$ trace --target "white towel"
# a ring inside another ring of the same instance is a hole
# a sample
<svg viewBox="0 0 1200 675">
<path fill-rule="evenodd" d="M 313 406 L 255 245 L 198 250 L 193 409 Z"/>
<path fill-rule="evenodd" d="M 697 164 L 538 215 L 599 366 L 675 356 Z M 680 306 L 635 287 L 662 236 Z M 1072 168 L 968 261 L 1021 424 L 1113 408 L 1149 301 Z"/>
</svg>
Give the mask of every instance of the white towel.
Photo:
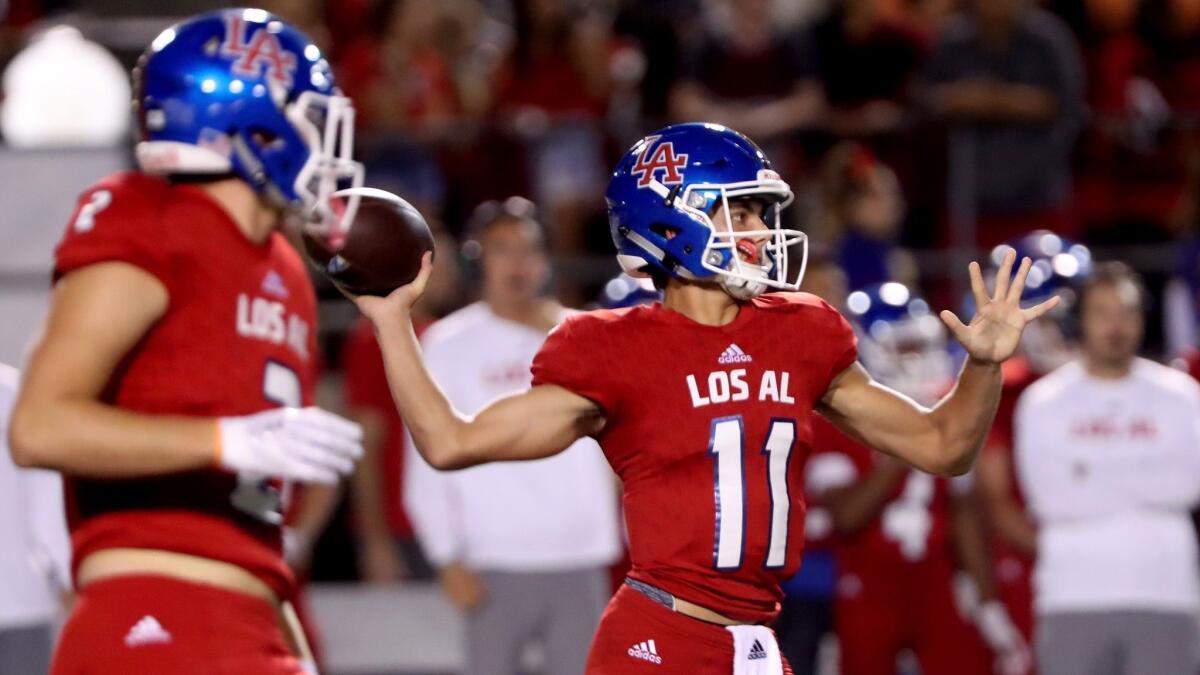
<svg viewBox="0 0 1200 675">
<path fill-rule="evenodd" d="M 782 659 L 775 635 L 768 627 L 757 625 L 726 626 L 733 636 L 734 646 L 734 658 L 732 675 L 783 675 Z"/>
</svg>

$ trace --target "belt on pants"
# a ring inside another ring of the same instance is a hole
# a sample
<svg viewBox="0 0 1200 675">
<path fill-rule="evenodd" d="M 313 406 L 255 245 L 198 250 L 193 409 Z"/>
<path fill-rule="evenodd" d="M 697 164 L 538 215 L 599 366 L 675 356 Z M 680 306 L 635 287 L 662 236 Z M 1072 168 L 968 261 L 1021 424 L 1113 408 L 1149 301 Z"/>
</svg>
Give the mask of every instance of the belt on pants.
<svg viewBox="0 0 1200 675">
<path fill-rule="evenodd" d="M 743 625 L 752 622 L 740 621 L 725 616 L 715 611 L 680 598 L 666 591 L 647 583 L 627 577 L 623 583 L 652 601 L 673 611 L 698 620 L 722 626 Z"/>
</svg>

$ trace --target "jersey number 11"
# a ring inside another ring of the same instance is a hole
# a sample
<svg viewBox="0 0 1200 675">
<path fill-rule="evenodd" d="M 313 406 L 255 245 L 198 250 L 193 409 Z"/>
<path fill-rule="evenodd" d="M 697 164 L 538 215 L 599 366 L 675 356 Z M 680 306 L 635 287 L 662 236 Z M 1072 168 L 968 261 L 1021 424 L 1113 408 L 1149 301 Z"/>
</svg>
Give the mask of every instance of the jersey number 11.
<svg viewBox="0 0 1200 675">
<path fill-rule="evenodd" d="M 712 419 L 708 452 L 714 459 L 715 538 L 713 566 L 718 570 L 731 571 L 741 568 L 745 538 L 745 480 L 743 449 L 745 436 L 742 416 L 738 415 Z M 786 560 L 790 502 L 787 477 L 790 456 L 795 443 L 796 420 L 785 418 L 772 418 L 766 440 L 760 453 L 767 456 L 767 480 L 771 504 L 770 527 L 763 567 L 767 569 L 783 568 Z"/>
</svg>

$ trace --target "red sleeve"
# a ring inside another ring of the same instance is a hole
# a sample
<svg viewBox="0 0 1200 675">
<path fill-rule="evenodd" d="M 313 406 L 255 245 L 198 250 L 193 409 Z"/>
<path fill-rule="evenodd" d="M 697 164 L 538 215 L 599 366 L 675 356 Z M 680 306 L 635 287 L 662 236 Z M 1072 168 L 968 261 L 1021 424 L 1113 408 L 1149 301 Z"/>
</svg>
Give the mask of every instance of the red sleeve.
<svg viewBox="0 0 1200 675">
<path fill-rule="evenodd" d="M 96 263 L 117 261 L 132 264 L 153 275 L 170 289 L 172 280 L 168 234 L 159 214 L 159 200 L 149 180 L 141 190 L 137 182 L 108 179 L 83 193 L 69 221 L 63 237 L 55 250 L 55 263 L 53 277 L 55 281 L 74 270 Z"/>
<path fill-rule="evenodd" d="M 834 308 L 827 303 L 821 301 L 828 327 L 826 340 L 829 346 L 828 352 L 830 356 L 830 367 L 826 381 L 825 390 L 834 379 L 857 360 L 857 337 L 849 322 Z"/>
<path fill-rule="evenodd" d="M 590 319 L 584 314 L 568 318 L 551 332 L 536 356 L 531 367 L 533 386 L 544 385 L 555 385 L 589 399 L 601 406 L 611 416 L 616 412 L 618 401 L 611 377 L 612 370 L 609 366 L 604 342 L 600 340 L 594 327 L 586 324 Z"/>
<path fill-rule="evenodd" d="M 350 406 L 369 408 L 389 412 L 394 408 L 385 373 L 382 355 L 369 322 L 361 318 L 355 325 L 348 337 L 342 352 L 345 379 L 344 386 L 346 401 Z"/>
</svg>

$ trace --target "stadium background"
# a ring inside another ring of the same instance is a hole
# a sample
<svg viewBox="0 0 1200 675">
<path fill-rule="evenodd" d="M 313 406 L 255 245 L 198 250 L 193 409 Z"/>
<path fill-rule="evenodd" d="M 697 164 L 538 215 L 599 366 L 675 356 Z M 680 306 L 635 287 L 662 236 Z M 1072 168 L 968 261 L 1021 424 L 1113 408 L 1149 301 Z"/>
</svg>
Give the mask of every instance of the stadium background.
<svg viewBox="0 0 1200 675">
<path fill-rule="evenodd" d="M 696 117 L 729 123 L 760 141 L 799 196 L 786 217 L 808 232 L 818 253 L 846 263 L 853 285 L 894 277 L 920 286 L 936 307 L 957 307 L 963 295 L 965 263 L 1017 232 L 1045 226 L 1089 244 L 1097 259 L 1124 259 L 1145 275 L 1153 295 L 1145 353 L 1166 361 L 1195 346 L 1200 178 L 1200 0 L 577 0 L 280 0 L 262 4 L 302 28 L 325 48 L 359 111 L 356 155 L 367 163 L 368 182 L 412 200 L 439 230 L 453 255 L 474 206 L 488 199 L 524 194 L 539 202 L 554 253 L 555 291 L 567 303 L 586 307 L 616 271 L 601 199 L 609 166 L 630 142 L 665 122 Z M 45 309 L 50 253 L 80 190 L 105 173 L 131 165 L 127 72 L 154 35 L 180 17 L 222 5 L 193 0 L 173 2 L 11 0 L 0 24 L 0 59 L 10 65 L 4 76 L 0 158 L 0 361 L 17 364 Z M 1044 138 L 1025 138 L 1044 161 L 1011 163 L 998 175 L 978 157 L 1012 122 L 969 123 L 944 114 L 930 92 L 934 83 L 953 77 L 953 58 L 937 49 L 959 12 L 978 6 L 1049 12 L 1064 29 L 1053 54 L 1062 61 L 1058 81 L 1040 84 L 1059 95 Z M 354 512 L 345 499 L 314 555 L 315 602 L 333 672 L 451 672 L 459 660 L 457 620 L 430 582 L 417 579 L 382 587 L 357 584 Z M 325 405 L 342 408 L 342 349 L 355 321 L 355 309 L 319 278 Z M 880 192 L 889 207 L 868 226 L 847 216 L 846 202 Z M 471 299 L 470 266 L 459 260 L 459 280 L 433 310 L 443 314 Z M 898 200 L 877 179 L 879 166 L 895 172 Z M 735 38 L 746 43 L 741 51 L 718 48 Z"/>
</svg>

